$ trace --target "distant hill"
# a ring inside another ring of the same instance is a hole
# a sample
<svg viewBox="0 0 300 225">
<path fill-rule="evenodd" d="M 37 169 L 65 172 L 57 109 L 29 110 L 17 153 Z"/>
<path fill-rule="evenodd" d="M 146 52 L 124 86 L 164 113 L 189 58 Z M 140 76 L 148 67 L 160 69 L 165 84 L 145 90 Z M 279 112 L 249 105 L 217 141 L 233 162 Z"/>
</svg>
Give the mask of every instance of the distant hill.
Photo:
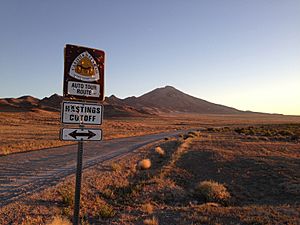
<svg viewBox="0 0 300 225">
<path fill-rule="evenodd" d="M 139 97 L 132 97 L 124 99 L 124 102 L 128 105 L 138 108 L 138 109 L 149 108 L 155 109 L 155 110 L 168 113 L 173 112 L 177 113 L 179 112 L 190 113 L 213 114 L 233 114 L 240 113 L 244 112 L 233 108 L 209 102 L 189 95 L 182 92 L 171 86 L 167 86 L 162 88 L 158 88 Z"/>
<path fill-rule="evenodd" d="M 165 86 L 167 87 L 158 88 L 139 97 L 130 97 L 123 99 L 118 98 L 114 95 L 105 98 L 104 105 L 105 105 L 104 112 L 105 117 L 132 116 L 144 116 L 165 113 L 188 113 L 211 114 L 231 114 L 244 113 L 244 112 L 231 107 L 213 103 L 191 96 L 182 92 L 171 86 Z M 50 111 L 60 111 L 62 101 L 64 97 L 54 94 L 49 97 L 46 97 L 41 100 L 30 96 L 25 96 L 18 98 L 8 98 L 0 99 L 0 111 L 30 111 L 40 109 Z"/>
<path fill-rule="evenodd" d="M 30 111 L 34 108 L 36 108 L 38 107 L 39 99 L 35 98 L 31 96 L 21 96 L 23 97 L 15 98 L 6 98 L 0 99 L 0 111 L 5 112 L 13 112 Z"/>
<path fill-rule="evenodd" d="M 53 111 L 60 111 L 61 109 L 61 103 L 63 100 L 63 96 L 61 96 L 57 94 L 54 94 L 49 97 L 46 97 L 39 101 L 39 108 L 46 110 Z"/>
</svg>

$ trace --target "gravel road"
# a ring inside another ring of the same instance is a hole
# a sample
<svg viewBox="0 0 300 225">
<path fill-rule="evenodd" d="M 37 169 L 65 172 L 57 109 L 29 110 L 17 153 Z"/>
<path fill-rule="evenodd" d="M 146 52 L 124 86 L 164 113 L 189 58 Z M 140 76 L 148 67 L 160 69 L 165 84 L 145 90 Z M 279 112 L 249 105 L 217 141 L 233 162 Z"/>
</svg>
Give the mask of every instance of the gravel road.
<svg viewBox="0 0 300 225">
<path fill-rule="evenodd" d="M 46 149 L 24 153 L 14 154 L 0 157 L 0 207 L 12 202 L 20 199 L 35 192 L 40 191 L 47 187 L 54 185 L 59 182 L 59 180 L 71 174 L 75 174 L 76 168 L 77 145 L 66 146 Z M 85 169 L 101 162 L 124 155 L 138 148 L 153 142 L 170 136 L 174 136 L 182 132 L 178 131 L 173 132 L 147 135 L 143 136 L 115 139 L 99 142 L 84 142 L 83 167 Z"/>
</svg>

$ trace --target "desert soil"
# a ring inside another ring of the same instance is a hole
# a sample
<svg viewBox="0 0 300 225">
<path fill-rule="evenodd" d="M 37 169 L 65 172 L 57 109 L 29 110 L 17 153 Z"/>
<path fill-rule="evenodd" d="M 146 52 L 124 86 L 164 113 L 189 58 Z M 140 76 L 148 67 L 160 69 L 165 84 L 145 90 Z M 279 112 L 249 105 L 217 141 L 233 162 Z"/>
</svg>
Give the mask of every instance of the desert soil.
<svg viewBox="0 0 300 225">
<path fill-rule="evenodd" d="M 259 114 L 213 115 L 174 114 L 174 115 L 167 114 L 156 117 L 147 117 L 111 118 L 105 119 L 102 126 L 104 139 L 106 140 L 114 138 L 127 137 L 178 130 L 184 130 L 193 128 L 215 126 L 249 125 L 275 123 L 300 123 L 300 116 L 294 116 L 269 115 Z M 60 114 L 57 112 L 38 110 L 31 112 L 0 112 L 0 155 L 7 155 L 12 153 L 32 151 L 47 148 L 73 144 L 73 142 L 59 141 L 59 131 L 61 127 L 60 118 Z"/>
<path fill-rule="evenodd" d="M 300 149 L 299 136 L 300 128 L 299 124 L 274 125 L 249 127 L 244 124 L 242 128 L 232 127 L 225 127 L 211 128 L 162 140 L 139 148 L 123 157 L 98 164 L 85 170 L 83 176 L 81 210 L 82 224 L 300 224 Z M 71 220 L 73 203 L 74 175 L 70 175 L 58 184 L 45 190 L 4 206 L 0 210 L 0 224 L 44 224 L 50 221 L 52 217 L 57 216 L 64 217 Z M 201 194 L 196 187 L 198 183 L 205 180 L 216 181 L 225 186 L 230 194 L 230 199 L 209 201 Z M 142 171 L 137 165 L 140 160 L 147 158 L 151 160 L 151 168 Z M 160 154 L 155 147 L 161 147 L 166 154 Z"/>
</svg>

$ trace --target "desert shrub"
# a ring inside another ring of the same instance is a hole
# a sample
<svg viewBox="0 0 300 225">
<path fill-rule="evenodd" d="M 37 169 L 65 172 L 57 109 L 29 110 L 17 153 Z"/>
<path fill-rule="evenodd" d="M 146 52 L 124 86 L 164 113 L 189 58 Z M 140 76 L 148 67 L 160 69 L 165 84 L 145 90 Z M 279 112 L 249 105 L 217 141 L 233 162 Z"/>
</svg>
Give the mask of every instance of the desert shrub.
<svg viewBox="0 0 300 225">
<path fill-rule="evenodd" d="M 150 218 L 152 219 L 148 218 L 150 219 L 145 219 L 143 222 L 144 225 L 158 225 L 159 223 L 158 224 L 158 219 L 154 217 Z"/>
<path fill-rule="evenodd" d="M 236 132 L 241 135 L 249 135 L 253 137 L 258 137 L 258 140 L 269 141 L 287 141 L 298 142 L 300 138 L 299 128 L 297 127 L 300 125 L 294 125 L 285 124 L 281 125 L 266 125 L 258 127 L 248 126 L 250 127 L 244 128 L 236 128 L 235 131 Z"/>
<path fill-rule="evenodd" d="M 2 155 L 6 155 L 10 154 L 10 150 L 8 149 L 3 149 L 3 151 Z M 1 155 L 1 154 L 0 153 L 0 155 Z"/>
<path fill-rule="evenodd" d="M 63 204 L 67 205 L 68 206 L 73 206 L 74 204 L 74 190 L 69 184 L 68 186 L 64 186 L 59 189 L 58 192 L 62 199 Z"/>
<path fill-rule="evenodd" d="M 113 207 L 106 202 L 98 196 L 95 196 L 92 206 L 89 209 L 89 215 L 90 215 L 97 218 L 110 218 L 114 216 L 115 215 L 115 211 Z"/>
<path fill-rule="evenodd" d="M 226 202 L 230 197 L 230 193 L 229 193 L 224 185 L 214 181 L 201 181 L 196 187 L 196 194 L 205 199 L 205 201 L 212 202 Z"/>
<path fill-rule="evenodd" d="M 114 191 L 109 188 L 107 188 L 103 190 L 102 193 L 103 197 L 109 199 L 115 199 L 115 195 Z"/>
<path fill-rule="evenodd" d="M 269 137 L 273 136 L 273 134 L 271 130 L 265 130 L 263 134 L 264 136 L 268 136 Z"/>
<path fill-rule="evenodd" d="M 61 214 L 68 218 L 71 218 L 73 215 L 73 211 L 72 207 L 68 206 L 70 207 L 63 207 L 61 210 Z"/>
<path fill-rule="evenodd" d="M 189 132 L 180 136 L 181 137 L 185 140 L 189 138 L 192 138 L 200 136 L 200 132 L 198 131 L 189 131 Z"/>
<path fill-rule="evenodd" d="M 72 225 L 72 223 L 67 219 L 60 216 L 56 216 L 48 223 L 46 224 L 49 225 Z"/>
<path fill-rule="evenodd" d="M 102 218 L 111 218 L 115 216 L 115 211 L 112 206 L 111 206 L 107 204 L 103 204 L 99 207 L 98 208 L 96 214 L 98 216 Z"/>
<path fill-rule="evenodd" d="M 250 127 L 246 128 L 236 128 L 234 131 L 239 134 L 248 135 L 255 135 L 255 131 L 253 127 Z"/>
<path fill-rule="evenodd" d="M 146 203 L 142 205 L 141 209 L 144 213 L 145 212 L 149 214 L 152 214 L 153 212 L 153 205 L 150 203 Z"/>
<path fill-rule="evenodd" d="M 116 172 L 121 171 L 122 167 L 120 164 L 113 162 L 113 164 L 112 162 L 110 166 L 112 170 Z"/>
<path fill-rule="evenodd" d="M 198 131 L 190 131 L 188 134 L 194 137 L 199 137 L 200 136 L 200 132 Z"/>
<path fill-rule="evenodd" d="M 294 134 L 294 133 L 288 130 L 282 130 L 278 132 L 280 135 L 285 136 L 293 136 Z"/>
<path fill-rule="evenodd" d="M 230 131 L 231 130 L 230 127 L 225 126 L 223 129 L 225 131 Z"/>
<path fill-rule="evenodd" d="M 211 127 L 207 128 L 207 131 L 212 132 L 224 132 L 232 130 L 228 127 L 220 127 L 218 128 Z M 236 129 L 240 129 L 242 128 L 238 128 Z"/>
<path fill-rule="evenodd" d="M 150 159 L 144 159 L 138 162 L 138 168 L 144 170 L 146 170 L 150 168 L 151 167 L 151 163 Z"/>
<path fill-rule="evenodd" d="M 247 131 L 247 135 L 255 135 L 255 130 L 252 129 L 254 128 L 250 129 Z"/>
<path fill-rule="evenodd" d="M 155 148 L 155 152 L 161 156 L 161 157 L 165 156 L 165 152 L 162 148 L 158 146 L 158 147 Z"/>
<path fill-rule="evenodd" d="M 26 215 L 25 218 L 22 219 L 21 223 L 19 223 L 17 224 L 24 225 L 31 225 L 40 224 L 44 224 L 43 221 L 42 217 L 40 216 L 32 216 Z M 8 224 L 15 224 L 17 223 L 13 223 L 9 222 L 11 223 L 5 223 Z"/>
</svg>

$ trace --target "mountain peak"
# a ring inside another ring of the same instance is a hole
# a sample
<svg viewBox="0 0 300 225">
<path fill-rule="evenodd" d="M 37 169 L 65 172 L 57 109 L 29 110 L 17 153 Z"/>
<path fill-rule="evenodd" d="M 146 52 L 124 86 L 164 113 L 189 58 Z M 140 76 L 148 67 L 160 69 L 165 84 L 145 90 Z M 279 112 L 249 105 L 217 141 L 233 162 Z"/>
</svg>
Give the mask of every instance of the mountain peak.
<svg viewBox="0 0 300 225">
<path fill-rule="evenodd" d="M 38 99 L 29 95 L 25 95 L 20 97 L 16 98 L 18 99 L 23 100 L 36 100 Z"/>
<path fill-rule="evenodd" d="M 166 86 L 162 88 L 172 90 L 178 90 L 176 88 L 172 86 L 166 85 Z"/>
<path fill-rule="evenodd" d="M 175 87 L 167 85 L 167 86 L 154 89 L 155 90 L 148 92 L 150 93 L 156 91 L 178 91 Z"/>
<path fill-rule="evenodd" d="M 41 107 L 57 111 L 61 110 L 60 109 L 61 102 L 63 101 L 63 96 L 61 96 L 55 93 L 56 94 L 51 95 L 50 97 L 46 97 L 42 99 L 39 103 L 39 104 Z"/>
<path fill-rule="evenodd" d="M 191 113 L 214 114 L 228 114 L 237 113 L 241 112 L 241 111 L 225 106 L 213 103 L 194 97 L 183 92 L 171 86 L 167 85 L 167 86 L 155 89 L 137 98 L 133 99 L 125 99 L 125 103 L 130 105 L 133 107 L 145 108 L 145 107 L 149 108 L 153 108 L 163 112 L 184 112 Z"/>
</svg>

